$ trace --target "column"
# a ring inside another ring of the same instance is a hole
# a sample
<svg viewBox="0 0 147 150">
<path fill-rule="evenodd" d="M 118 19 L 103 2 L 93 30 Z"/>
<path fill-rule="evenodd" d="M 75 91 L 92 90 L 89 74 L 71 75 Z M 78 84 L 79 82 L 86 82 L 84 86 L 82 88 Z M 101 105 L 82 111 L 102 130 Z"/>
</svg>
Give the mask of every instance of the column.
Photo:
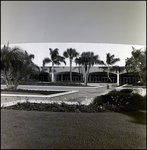
<svg viewBox="0 0 147 150">
<path fill-rule="evenodd" d="M 61 74 L 61 81 L 63 81 L 63 74 Z"/>
<path fill-rule="evenodd" d="M 119 71 L 117 71 L 117 85 L 119 85 Z"/>
</svg>

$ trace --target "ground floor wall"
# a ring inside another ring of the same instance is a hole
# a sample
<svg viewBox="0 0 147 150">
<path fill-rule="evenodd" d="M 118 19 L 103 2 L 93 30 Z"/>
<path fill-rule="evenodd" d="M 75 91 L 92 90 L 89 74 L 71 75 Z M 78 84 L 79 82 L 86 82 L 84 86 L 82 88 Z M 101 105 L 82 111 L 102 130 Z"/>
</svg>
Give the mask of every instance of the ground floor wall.
<svg viewBox="0 0 147 150">
<path fill-rule="evenodd" d="M 108 80 L 107 75 L 108 74 L 104 73 L 102 74 L 89 74 L 88 81 L 89 82 L 110 82 L 110 80 Z M 70 81 L 70 74 L 68 73 L 64 74 L 58 74 L 56 77 L 56 81 Z M 74 73 L 73 75 L 72 73 L 72 81 L 77 82 L 82 82 L 83 80 L 83 75 L 78 74 Z M 117 76 L 114 74 L 110 74 L 110 79 L 111 77 L 112 82 L 116 83 L 117 81 Z"/>
<path fill-rule="evenodd" d="M 138 75 L 131 73 L 133 74 L 129 74 L 127 73 L 116 75 L 118 74 L 110 73 L 110 77 L 113 83 L 116 83 L 120 85 L 127 84 L 133 84 L 138 82 L 139 80 L 139 79 Z M 93 72 L 95 73 L 90 73 L 88 78 L 88 82 L 91 83 L 110 83 L 110 80 L 108 80 L 107 73 L 105 72 Z M 51 73 L 43 72 L 42 72 L 38 75 L 34 75 L 30 76 L 30 82 L 33 81 L 50 82 L 51 82 Z M 55 81 L 60 82 L 70 82 L 70 72 L 63 72 L 61 73 L 55 74 Z M 77 83 L 83 82 L 83 75 L 75 72 L 73 72 L 72 75 L 72 81 L 75 82 L 79 82 Z M 1 84 L 4 84 L 5 82 L 2 75 L 1 80 Z"/>
<path fill-rule="evenodd" d="M 139 81 L 139 77 L 137 75 L 133 74 L 126 74 L 128 73 L 123 74 L 119 74 L 119 78 L 118 80 L 118 78 L 117 74 L 110 73 L 110 77 L 113 83 L 117 83 L 118 81 L 119 79 L 119 82 L 120 86 L 122 84 L 133 84 L 138 82 Z M 106 72 L 101 72 L 97 73 L 90 73 L 88 78 L 88 82 L 95 83 L 108 83 L 112 82 L 108 79 L 107 74 Z M 34 79 L 35 79 L 39 81 L 48 82 L 52 81 L 51 80 L 51 74 L 47 73 L 42 73 L 37 76 L 31 76 L 32 81 Z M 70 73 L 68 72 L 64 73 L 61 73 L 55 74 L 55 81 L 59 82 L 61 81 L 70 82 Z M 83 75 L 78 73 L 73 72 L 72 75 L 72 81 L 75 82 L 83 82 Z"/>
<path fill-rule="evenodd" d="M 120 77 L 120 84 L 133 84 L 138 82 L 139 81 L 139 77 L 137 75 L 133 74 L 129 74 L 125 73 L 127 74 L 121 74 Z"/>
</svg>

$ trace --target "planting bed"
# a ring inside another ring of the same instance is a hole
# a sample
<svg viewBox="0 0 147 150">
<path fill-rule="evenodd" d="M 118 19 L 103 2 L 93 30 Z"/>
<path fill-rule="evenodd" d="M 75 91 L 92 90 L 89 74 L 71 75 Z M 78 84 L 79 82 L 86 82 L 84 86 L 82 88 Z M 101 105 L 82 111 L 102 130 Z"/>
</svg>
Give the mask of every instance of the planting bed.
<svg viewBox="0 0 147 150">
<path fill-rule="evenodd" d="M 34 90 L 20 89 L 15 90 L 11 91 L 13 90 L 1 89 L 1 94 L 36 94 L 41 95 L 39 94 L 43 95 L 47 95 L 60 93 L 67 92 L 65 91 L 54 91 L 40 90 Z"/>
<path fill-rule="evenodd" d="M 91 104 L 86 106 L 87 105 L 76 104 L 72 104 L 74 105 L 67 104 L 63 102 L 59 104 L 57 103 L 45 104 L 47 103 L 42 103 L 36 104 L 38 103 L 23 102 L 25 103 L 18 103 L 15 105 L 10 106 L 6 107 L 2 107 L 5 109 L 23 110 L 31 111 L 32 110 L 40 111 L 44 111 L 61 112 L 77 112 L 77 113 L 81 112 L 94 113 L 98 112 L 102 112 L 107 111 L 99 106 L 95 106 Z"/>
</svg>

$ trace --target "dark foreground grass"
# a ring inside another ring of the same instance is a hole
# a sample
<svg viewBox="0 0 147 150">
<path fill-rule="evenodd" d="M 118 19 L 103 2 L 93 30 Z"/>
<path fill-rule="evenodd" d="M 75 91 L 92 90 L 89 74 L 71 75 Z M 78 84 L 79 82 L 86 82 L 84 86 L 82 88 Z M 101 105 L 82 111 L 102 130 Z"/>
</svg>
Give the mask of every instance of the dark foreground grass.
<svg viewBox="0 0 147 150">
<path fill-rule="evenodd" d="M 132 149 L 146 148 L 146 126 L 145 122 L 146 114 L 145 112 L 127 112 L 123 113 L 111 112 L 89 113 L 78 113 L 56 112 L 49 112 L 29 111 L 11 110 L 5 109 L 1 109 L 1 149 L 63 149 L 117 149 L 125 149 L 134 148 Z M 137 115 L 139 117 L 134 117 Z M 142 118 L 141 120 L 138 118 Z"/>
</svg>

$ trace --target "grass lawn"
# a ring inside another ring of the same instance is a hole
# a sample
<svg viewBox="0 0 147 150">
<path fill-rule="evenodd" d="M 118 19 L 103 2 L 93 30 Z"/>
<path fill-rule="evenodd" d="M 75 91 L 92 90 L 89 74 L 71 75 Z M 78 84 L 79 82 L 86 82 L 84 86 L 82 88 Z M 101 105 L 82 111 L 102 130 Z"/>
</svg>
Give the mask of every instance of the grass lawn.
<svg viewBox="0 0 147 150">
<path fill-rule="evenodd" d="M 13 110 L 5 109 L 1 109 L 1 149 L 91 149 L 120 149 L 131 148 L 133 149 L 146 148 L 146 112 L 141 111 L 135 112 L 127 112 L 123 113 L 111 112 L 87 113 L 48 112 L 30 111 Z"/>
</svg>

